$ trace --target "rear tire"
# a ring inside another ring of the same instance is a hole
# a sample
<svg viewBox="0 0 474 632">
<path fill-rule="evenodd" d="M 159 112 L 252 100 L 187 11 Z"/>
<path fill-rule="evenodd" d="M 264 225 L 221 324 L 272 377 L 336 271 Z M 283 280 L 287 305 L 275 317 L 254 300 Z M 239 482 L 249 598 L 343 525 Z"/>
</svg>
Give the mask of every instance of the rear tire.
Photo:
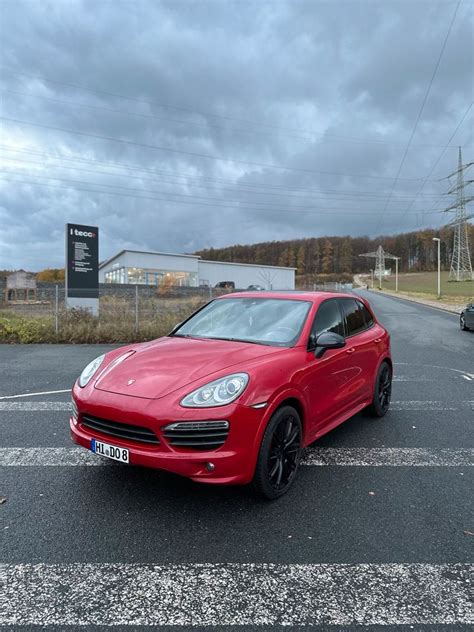
<svg viewBox="0 0 474 632">
<path fill-rule="evenodd" d="M 291 487 L 296 477 L 300 462 L 302 438 L 302 424 L 298 413 L 292 406 L 284 406 L 276 411 L 269 422 L 264 434 L 260 448 L 253 483 L 254 488 L 258 495 L 267 499 L 273 500 L 285 494 Z"/>
<path fill-rule="evenodd" d="M 465 322 L 465 319 L 463 314 L 461 314 L 460 317 L 460 327 L 462 331 L 467 331 L 470 329 L 466 326 Z"/>
<path fill-rule="evenodd" d="M 369 413 L 373 416 L 379 418 L 385 416 L 389 409 L 392 389 L 392 370 L 388 362 L 384 361 L 379 368 L 377 375 L 372 403 L 368 408 Z"/>
</svg>

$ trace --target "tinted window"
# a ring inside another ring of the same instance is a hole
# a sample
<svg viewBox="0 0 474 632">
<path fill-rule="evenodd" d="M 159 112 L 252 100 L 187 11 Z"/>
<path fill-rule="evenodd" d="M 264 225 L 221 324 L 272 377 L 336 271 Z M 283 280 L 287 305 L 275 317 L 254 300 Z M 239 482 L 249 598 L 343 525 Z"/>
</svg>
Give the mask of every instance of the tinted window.
<svg viewBox="0 0 474 632">
<path fill-rule="evenodd" d="M 363 303 L 358 302 L 362 310 L 366 327 L 367 328 L 371 327 L 374 323 L 374 321 L 372 315 Z"/>
<path fill-rule="evenodd" d="M 367 328 L 365 323 L 363 307 L 361 303 L 353 299 L 347 299 L 345 300 L 341 300 L 341 304 L 345 318 L 346 328 L 346 335 L 351 336 L 361 332 Z"/>
<path fill-rule="evenodd" d="M 320 305 L 318 309 L 312 329 L 311 335 L 314 338 L 325 332 L 333 332 L 344 336 L 344 332 L 341 313 L 339 306 L 336 300 L 327 300 Z"/>
</svg>

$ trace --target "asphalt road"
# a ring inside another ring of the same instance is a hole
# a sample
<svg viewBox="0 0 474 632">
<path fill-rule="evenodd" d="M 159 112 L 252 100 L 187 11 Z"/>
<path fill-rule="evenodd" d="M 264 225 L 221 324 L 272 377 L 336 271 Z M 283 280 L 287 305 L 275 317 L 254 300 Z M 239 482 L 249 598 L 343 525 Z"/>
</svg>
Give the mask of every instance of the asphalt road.
<svg viewBox="0 0 474 632">
<path fill-rule="evenodd" d="M 0 346 L 0 495 L 8 499 L 0 507 L 0 624 L 15 629 L 98 629 L 111 625 L 126 630 L 172 629 L 215 630 L 270 629 L 361 630 L 469 630 L 474 621 L 468 602 L 474 531 L 473 504 L 474 332 L 460 332 L 457 316 L 397 299 L 360 291 L 370 299 L 378 317 L 391 333 L 395 371 L 392 411 L 381 421 L 359 414 L 317 442 L 292 491 L 277 502 L 269 503 L 256 499 L 247 488 L 218 488 L 199 485 L 165 473 L 117 465 L 91 467 L 73 462 L 68 428 L 67 393 L 50 393 L 17 398 L 11 396 L 68 389 L 86 362 L 111 347 L 58 345 Z M 319 467 L 318 454 L 333 454 L 334 464 Z"/>
</svg>

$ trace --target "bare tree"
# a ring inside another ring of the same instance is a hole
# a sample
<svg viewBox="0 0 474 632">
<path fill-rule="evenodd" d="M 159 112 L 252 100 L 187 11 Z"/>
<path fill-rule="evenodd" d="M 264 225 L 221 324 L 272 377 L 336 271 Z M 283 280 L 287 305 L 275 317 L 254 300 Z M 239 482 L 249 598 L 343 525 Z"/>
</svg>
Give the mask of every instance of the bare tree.
<svg viewBox="0 0 474 632">
<path fill-rule="evenodd" d="M 276 272 L 271 270 L 272 269 L 264 269 L 259 272 L 259 278 L 266 287 L 266 289 L 270 290 L 273 289 L 273 283 L 275 279 L 276 275 Z"/>
</svg>

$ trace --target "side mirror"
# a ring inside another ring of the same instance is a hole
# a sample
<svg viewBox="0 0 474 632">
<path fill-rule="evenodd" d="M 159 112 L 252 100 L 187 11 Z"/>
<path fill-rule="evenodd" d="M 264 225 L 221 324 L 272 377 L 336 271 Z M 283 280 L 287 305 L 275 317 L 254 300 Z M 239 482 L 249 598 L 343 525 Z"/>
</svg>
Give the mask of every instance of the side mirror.
<svg viewBox="0 0 474 632">
<path fill-rule="evenodd" d="M 336 333 L 330 332 L 324 332 L 317 337 L 316 342 L 315 356 L 320 359 L 328 349 L 336 349 L 343 348 L 346 344 L 345 338 Z"/>
</svg>

